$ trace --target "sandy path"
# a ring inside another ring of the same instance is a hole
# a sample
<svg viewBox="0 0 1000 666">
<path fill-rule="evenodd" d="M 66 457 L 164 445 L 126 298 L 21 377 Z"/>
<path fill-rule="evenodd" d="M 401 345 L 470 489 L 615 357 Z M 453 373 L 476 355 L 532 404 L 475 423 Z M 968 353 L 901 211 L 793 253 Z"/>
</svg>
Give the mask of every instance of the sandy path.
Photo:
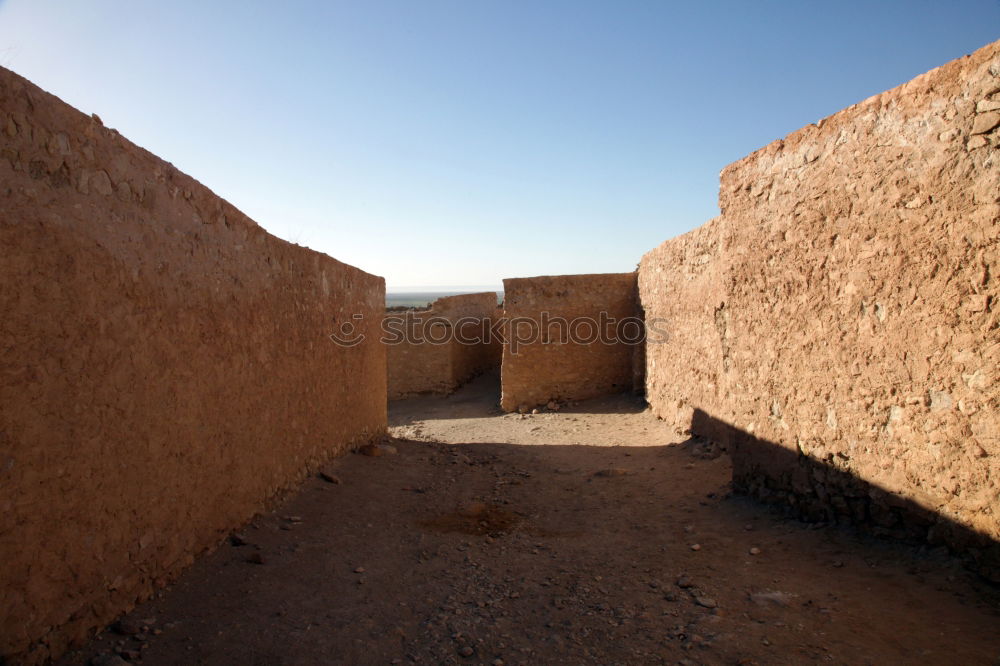
<svg viewBox="0 0 1000 666">
<path fill-rule="evenodd" d="M 1000 594 L 942 555 L 863 538 L 848 531 L 789 521 L 728 491 L 730 468 L 727 456 L 699 442 L 682 443 L 630 396 L 604 399 L 525 418 L 501 415 L 495 406 L 497 387 L 487 377 L 447 398 L 422 398 L 394 403 L 389 417 L 398 454 L 375 457 L 348 455 L 326 468 L 340 483 L 312 479 L 275 513 L 262 516 L 241 531 L 249 545 L 225 545 L 201 560 L 170 589 L 126 617 L 142 634 L 137 638 L 110 631 L 62 663 L 86 663 L 92 656 L 117 650 L 144 664 L 582 664 L 828 664 L 994 664 L 1000 655 Z"/>
</svg>

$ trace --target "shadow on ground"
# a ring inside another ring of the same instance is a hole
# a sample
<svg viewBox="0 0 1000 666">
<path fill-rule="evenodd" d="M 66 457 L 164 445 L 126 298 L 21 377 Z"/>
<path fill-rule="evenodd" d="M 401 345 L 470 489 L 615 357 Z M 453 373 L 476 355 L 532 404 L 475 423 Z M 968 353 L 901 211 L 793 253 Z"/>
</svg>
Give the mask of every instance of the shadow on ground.
<svg viewBox="0 0 1000 666">
<path fill-rule="evenodd" d="M 338 459 L 275 512 L 258 518 L 215 552 L 201 559 L 172 587 L 130 613 L 121 633 L 111 631 L 61 663 L 85 663 L 99 653 L 117 650 L 146 664 L 777 664 L 824 663 L 991 664 L 1000 656 L 998 593 L 939 551 L 921 551 L 838 528 L 816 529 L 731 493 L 729 455 L 703 440 L 670 441 L 642 414 L 580 414 L 523 419 L 538 435 L 588 424 L 579 434 L 603 445 L 527 445 L 396 440 L 397 454 L 373 458 L 356 454 Z M 626 447 L 608 445 L 622 428 L 645 429 L 644 444 Z"/>
<path fill-rule="evenodd" d="M 761 501 L 781 508 L 789 514 L 812 522 L 851 525 L 877 536 L 918 544 L 949 549 L 990 582 L 1000 583 L 1000 545 L 988 535 L 976 531 L 935 510 L 895 493 L 856 474 L 848 457 L 826 452 L 822 457 L 810 456 L 758 437 L 697 408 L 692 415 L 691 431 L 723 443 L 732 457 L 734 488 Z"/>
</svg>

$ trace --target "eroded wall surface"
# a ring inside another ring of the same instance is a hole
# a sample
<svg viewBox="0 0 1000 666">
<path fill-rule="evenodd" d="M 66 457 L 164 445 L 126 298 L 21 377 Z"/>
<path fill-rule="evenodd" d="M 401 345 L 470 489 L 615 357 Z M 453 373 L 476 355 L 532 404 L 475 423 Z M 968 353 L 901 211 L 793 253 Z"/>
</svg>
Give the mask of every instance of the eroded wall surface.
<svg viewBox="0 0 1000 666">
<path fill-rule="evenodd" d="M 637 346 L 623 341 L 635 330 L 630 328 L 619 335 L 616 322 L 638 321 L 636 273 L 555 276 L 505 279 L 505 329 L 501 376 L 502 387 L 501 406 L 506 411 L 543 405 L 550 401 L 576 400 L 633 390 L 633 359 Z"/>
<path fill-rule="evenodd" d="M 673 424 L 680 431 L 689 431 L 695 408 L 720 415 L 728 415 L 726 377 L 728 366 L 729 312 L 726 308 L 724 255 L 721 249 L 722 220 L 717 218 L 686 234 L 667 241 L 642 257 L 638 272 L 638 284 L 647 327 L 646 360 L 646 386 L 647 400 L 658 417 Z M 703 434 L 724 440 L 723 432 Z"/>
<path fill-rule="evenodd" d="M 392 400 L 423 393 L 450 393 L 473 377 L 487 371 L 500 369 L 500 342 L 490 329 L 500 315 L 495 291 L 444 297 L 434 301 L 429 309 L 386 313 L 386 344 L 388 359 L 388 398 Z"/>
<path fill-rule="evenodd" d="M 496 291 L 481 294 L 462 295 L 443 298 L 438 300 L 450 319 L 456 335 L 456 343 L 451 348 L 452 382 L 455 387 L 460 386 L 474 377 L 486 372 L 499 372 L 501 364 L 502 344 L 499 334 L 498 323 L 502 318 L 502 310 L 498 304 Z"/>
<path fill-rule="evenodd" d="M 384 306 L 384 281 L 322 254 L 278 240 L 192 178 L 7 70 L 0 71 L 0 387 L 0 653 L 30 663 L 61 653 L 69 641 L 80 640 L 178 574 L 192 560 L 323 461 L 385 431 L 385 349 L 379 342 L 379 323 Z M 340 347 L 327 336 L 355 314 L 365 314 L 364 343 Z"/>
<path fill-rule="evenodd" d="M 1000 42 L 811 125 L 727 167 L 721 177 L 718 251 L 705 265 L 722 264 L 723 293 L 707 289 L 725 316 L 712 328 L 710 310 L 689 303 L 706 295 L 705 279 L 687 276 L 697 268 L 680 264 L 656 274 L 663 261 L 690 263 L 693 238 L 682 237 L 647 255 L 640 270 L 643 304 L 675 318 L 697 326 L 702 335 L 674 334 L 679 344 L 648 348 L 649 398 L 659 413 L 670 414 L 679 401 L 735 426 L 734 479 L 738 486 L 768 500 L 785 503 L 817 519 L 851 520 L 886 534 L 952 544 L 979 557 L 989 575 L 1000 576 L 1000 569 L 987 552 L 1000 540 L 1000 385 L 997 381 L 1000 345 L 996 308 L 1000 204 Z M 700 382 L 698 388 L 668 386 L 671 372 L 680 380 Z"/>
<path fill-rule="evenodd" d="M 996 379 L 1000 348 L 996 309 L 1000 227 L 1000 154 L 997 149 L 1000 97 L 1000 49 L 994 45 L 810 126 L 728 167 L 722 175 L 720 200 L 732 253 L 728 289 L 732 320 L 732 367 L 742 389 L 733 392 L 733 417 L 741 429 L 825 463 L 1000 540 L 1000 394 Z M 873 520 L 887 530 L 909 530 L 882 497 L 873 502 L 839 504 L 835 510 Z M 792 471 L 763 468 L 763 479 L 752 463 L 745 470 L 745 485 L 759 493 L 788 491 L 793 485 Z M 828 506 L 823 497 L 837 492 L 820 473 L 797 481 L 799 503 Z"/>
</svg>

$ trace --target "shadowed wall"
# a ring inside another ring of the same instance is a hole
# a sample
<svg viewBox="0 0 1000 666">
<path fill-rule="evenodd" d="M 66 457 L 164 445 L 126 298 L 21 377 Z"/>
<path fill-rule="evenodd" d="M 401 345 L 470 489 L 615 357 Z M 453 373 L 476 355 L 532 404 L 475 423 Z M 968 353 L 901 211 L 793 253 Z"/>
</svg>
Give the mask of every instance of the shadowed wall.
<svg viewBox="0 0 1000 666">
<path fill-rule="evenodd" d="M 423 393 L 449 393 L 475 376 L 487 371 L 500 369 L 501 342 L 492 334 L 491 328 L 501 316 L 495 291 L 444 297 L 433 302 L 429 309 L 386 313 L 385 317 L 388 375 L 388 398 L 392 400 Z"/>
<path fill-rule="evenodd" d="M 9 71 L 0 71 L 0 371 L 0 653 L 31 663 L 62 652 L 69 641 L 80 640 L 177 575 L 187 564 L 325 460 L 385 432 L 385 350 L 377 329 L 384 306 L 384 281 L 329 257 L 276 239 L 193 179 Z M 336 345 L 328 336 L 355 314 L 366 315 L 366 341 L 350 348 Z"/>
</svg>

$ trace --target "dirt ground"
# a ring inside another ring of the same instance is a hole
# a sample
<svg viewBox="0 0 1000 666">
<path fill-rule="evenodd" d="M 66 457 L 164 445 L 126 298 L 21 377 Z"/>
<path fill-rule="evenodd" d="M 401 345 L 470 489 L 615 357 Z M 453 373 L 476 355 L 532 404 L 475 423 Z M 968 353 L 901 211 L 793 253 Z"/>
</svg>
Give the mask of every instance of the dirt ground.
<svg viewBox="0 0 1000 666">
<path fill-rule="evenodd" d="M 484 377 L 449 397 L 424 397 L 394 403 L 389 410 L 395 455 L 347 455 L 326 467 L 327 479 L 313 478 L 273 513 L 260 516 L 215 552 L 201 559 L 171 587 L 124 618 L 120 624 L 59 663 L 122 664 L 115 652 L 142 664 L 814 664 L 1000 664 L 1000 592 L 943 554 L 864 538 L 847 530 L 792 521 L 729 491 L 730 465 L 727 456 L 704 442 L 682 441 L 629 395 L 596 400 L 537 415 L 503 415 L 497 407 L 499 390 L 495 378 Z"/>
</svg>

